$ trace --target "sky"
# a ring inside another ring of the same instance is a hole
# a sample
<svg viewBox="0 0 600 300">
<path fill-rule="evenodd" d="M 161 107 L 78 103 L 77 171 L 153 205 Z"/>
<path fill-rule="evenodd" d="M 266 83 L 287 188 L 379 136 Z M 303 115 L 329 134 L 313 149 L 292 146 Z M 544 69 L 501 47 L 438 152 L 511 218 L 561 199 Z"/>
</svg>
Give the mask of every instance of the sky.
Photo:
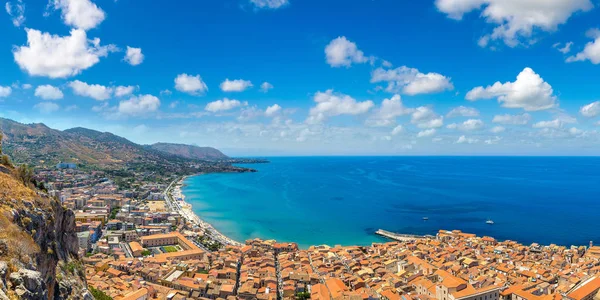
<svg viewBox="0 0 600 300">
<path fill-rule="evenodd" d="M 120 0 L 9 0 L 0 14 L 0 116 L 24 123 L 42 123 L 59 130 L 82 127 L 111 132 L 142 144 L 169 142 L 215 147 L 234 156 L 318 155 L 599 155 L 600 151 L 600 2 L 595 0 L 256 0 L 148 1 Z"/>
</svg>

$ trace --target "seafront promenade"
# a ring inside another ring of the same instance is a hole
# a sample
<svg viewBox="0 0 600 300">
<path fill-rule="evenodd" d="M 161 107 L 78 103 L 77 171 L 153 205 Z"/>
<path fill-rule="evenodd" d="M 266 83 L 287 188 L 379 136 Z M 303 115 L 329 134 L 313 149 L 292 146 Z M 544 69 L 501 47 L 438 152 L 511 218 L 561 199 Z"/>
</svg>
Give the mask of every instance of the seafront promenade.
<svg viewBox="0 0 600 300">
<path fill-rule="evenodd" d="M 184 177 L 179 179 L 172 181 L 168 187 L 166 188 L 164 193 L 166 202 L 169 209 L 180 214 L 190 222 L 198 226 L 204 230 L 205 234 L 224 245 L 241 246 L 241 243 L 230 238 L 221 233 L 210 224 L 204 221 L 197 215 L 193 212 L 191 204 L 185 202 L 185 196 L 182 192 L 183 183 L 186 177 Z"/>
</svg>

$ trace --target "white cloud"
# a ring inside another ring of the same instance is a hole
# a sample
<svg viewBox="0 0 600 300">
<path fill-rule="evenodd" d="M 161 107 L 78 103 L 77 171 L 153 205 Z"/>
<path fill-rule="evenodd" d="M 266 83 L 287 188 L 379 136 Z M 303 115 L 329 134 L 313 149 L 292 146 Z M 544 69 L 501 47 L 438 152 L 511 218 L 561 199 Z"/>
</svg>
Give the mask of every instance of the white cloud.
<svg viewBox="0 0 600 300">
<path fill-rule="evenodd" d="M 515 115 L 503 114 L 505 115 L 495 115 L 492 122 L 495 123 L 503 124 L 508 125 L 524 125 L 528 124 L 531 120 L 531 115 L 530 115 L 526 113 L 525 114 Z"/>
<path fill-rule="evenodd" d="M 429 137 L 433 136 L 436 132 L 436 129 L 427 129 L 429 130 L 425 130 L 418 132 L 417 137 L 421 138 L 425 137 Z"/>
<path fill-rule="evenodd" d="M 176 77 L 175 82 L 175 89 L 179 91 L 194 95 L 204 94 L 208 89 L 207 85 L 203 81 L 199 74 L 195 76 L 190 75 L 183 73 L 185 74 L 180 74 Z"/>
<path fill-rule="evenodd" d="M 34 95 L 45 100 L 55 100 L 62 99 L 64 95 L 60 89 L 51 85 L 42 85 L 37 87 L 34 93 Z"/>
<path fill-rule="evenodd" d="M 594 6 L 590 0 L 517 0 L 513 1 L 503 0 L 436 0 L 435 4 L 439 10 L 455 20 L 461 20 L 464 14 L 477 10 L 483 9 L 480 15 L 486 22 L 497 25 L 490 34 L 485 35 L 480 45 L 486 45 L 493 40 L 502 40 L 507 45 L 513 47 L 521 44 L 523 40 L 530 41 L 534 33 L 540 31 L 551 32 L 556 30 L 558 26 L 565 23 L 575 13 L 581 11 L 590 11 Z"/>
<path fill-rule="evenodd" d="M 93 99 L 101 101 L 105 100 L 110 99 L 113 92 L 112 88 L 97 84 L 90 84 L 77 80 L 73 81 L 68 83 L 68 84 L 76 95 L 93 98 Z"/>
<path fill-rule="evenodd" d="M 393 135 L 397 135 L 403 132 L 404 130 L 403 126 L 401 125 L 396 126 L 392 131 L 391 134 Z"/>
<path fill-rule="evenodd" d="M 341 94 L 334 94 L 333 90 L 328 90 L 325 92 L 317 92 L 314 97 L 314 101 L 318 104 L 311 108 L 309 114 L 307 121 L 307 123 L 319 123 L 330 117 L 342 115 L 357 115 L 367 113 L 375 104 L 370 100 L 362 102 L 358 102 L 357 100 L 347 95 Z"/>
<path fill-rule="evenodd" d="M 476 117 L 480 115 L 480 112 L 476 109 L 471 107 L 459 106 L 460 107 L 453 108 L 446 116 L 447 118 L 460 117 Z"/>
<path fill-rule="evenodd" d="M 256 8 L 261 9 L 276 9 L 281 8 L 289 4 L 289 0 L 250 0 L 250 4 L 251 2 Z"/>
<path fill-rule="evenodd" d="M 555 120 L 549 121 L 541 121 L 534 124 L 533 125 L 532 127 L 535 128 L 553 128 L 557 129 L 562 127 L 563 122 L 560 121 L 562 120 L 556 119 Z"/>
<path fill-rule="evenodd" d="M 274 104 L 274 105 L 267 107 L 266 111 L 265 109 L 265 114 L 267 117 L 271 117 L 276 115 L 280 112 L 282 108 L 278 104 Z"/>
<path fill-rule="evenodd" d="M 155 111 L 159 108 L 161 103 L 159 99 L 152 95 L 141 95 L 139 96 L 133 96 L 128 100 L 124 100 L 119 103 L 117 110 L 119 114 L 124 115 L 138 116 L 147 114 Z"/>
<path fill-rule="evenodd" d="M 225 81 L 221 83 L 220 87 L 222 91 L 227 92 L 241 92 L 251 87 L 253 87 L 253 85 L 250 81 L 239 79 L 235 80 L 231 80 L 227 79 Z"/>
<path fill-rule="evenodd" d="M 371 58 L 366 57 L 363 52 L 358 49 L 355 43 L 351 42 L 344 36 L 335 39 L 330 42 L 325 48 L 326 60 L 329 65 L 333 67 L 343 67 L 341 66 L 350 67 L 354 63 L 364 63 L 368 62 Z"/>
<path fill-rule="evenodd" d="M 505 128 L 501 126 L 497 126 L 493 127 L 490 131 L 493 133 L 500 133 L 505 131 Z"/>
<path fill-rule="evenodd" d="M 498 142 L 502 140 L 502 138 L 498 136 L 496 136 L 496 137 L 485 140 L 484 143 L 489 145 L 498 144 Z"/>
<path fill-rule="evenodd" d="M 15 27 L 19 27 L 23 25 L 25 21 L 24 12 L 25 14 L 25 6 L 22 1 L 23 0 L 18 0 L 14 3 L 10 2 L 6 2 L 5 7 L 5 9 L 8 14 L 11 18 L 12 22 Z"/>
<path fill-rule="evenodd" d="M 64 78 L 80 74 L 83 70 L 87 69 L 99 62 L 100 58 L 107 56 L 109 52 L 115 51 L 116 47 L 114 45 L 100 46 L 100 39 L 88 40 L 85 30 L 71 30 L 70 35 L 63 37 L 46 33 L 33 29 L 26 29 L 27 35 L 27 46 L 14 47 L 13 52 L 15 62 L 25 71 L 31 75 L 36 76 L 46 76 L 52 78 Z"/>
<path fill-rule="evenodd" d="M 580 110 L 581 115 L 591 118 L 600 115 L 600 101 L 597 101 L 581 107 Z"/>
<path fill-rule="evenodd" d="M 416 108 L 411 117 L 411 122 L 416 125 L 420 128 L 438 128 L 443 126 L 443 117 L 437 114 L 429 107 L 422 106 L 417 108 Z"/>
<path fill-rule="evenodd" d="M 576 136 L 580 136 L 585 134 L 585 131 L 579 129 L 574 127 L 573 127 L 569 129 L 569 133 L 572 135 Z"/>
<path fill-rule="evenodd" d="M 128 63 L 133 66 L 136 66 L 142 63 L 144 59 L 144 55 L 142 53 L 142 49 L 140 48 L 135 48 L 128 46 L 127 47 L 126 54 L 124 58 L 124 60 Z"/>
<path fill-rule="evenodd" d="M 115 89 L 114 93 L 116 97 L 122 97 L 127 96 L 132 94 L 135 89 L 135 86 L 117 86 Z"/>
<path fill-rule="evenodd" d="M 245 103 L 243 103 L 238 100 L 231 100 L 227 98 L 208 103 L 205 107 L 205 111 L 216 112 L 225 111 L 233 109 L 241 106 Z"/>
<path fill-rule="evenodd" d="M 390 69 L 378 68 L 372 72 L 371 83 L 385 82 L 389 83 L 386 89 L 387 92 L 401 92 L 405 94 L 412 95 L 437 93 L 449 90 L 453 90 L 454 88 L 450 78 L 437 73 L 429 73 L 425 74 L 416 69 L 404 66 L 394 69 Z"/>
<path fill-rule="evenodd" d="M 594 40 L 587 43 L 582 51 L 573 56 L 568 57 L 565 62 L 572 62 L 589 60 L 592 64 L 600 64 L 600 29 L 593 29 L 588 31 L 587 35 Z"/>
<path fill-rule="evenodd" d="M 478 139 L 471 138 L 467 138 L 467 137 L 463 135 L 464 136 L 460 136 L 456 142 L 458 144 L 465 144 L 463 143 L 473 144 L 478 142 Z"/>
<path fill-rule="evenodd" d="M 31 89 L 33 86 L 30 84 L 23 84 L 21 87 L 26 90 Z"/>
<path fill-rule="evenodd" d="M 521 108 L 527 111 L 535 111 L 549 109 L 558 106 L 557 97 L 553 95 L 553 91 L 552 87 L 530 68 L 525 68 L 517 77 L 516 81 L 503 83 L 497 82 L 490 86 L 484 87 L 480 86 L 473 89 L 466 94 L 466 99 L 472 101 L 495 98 L 501 103 L 503 107 L 510 108 Z"/>
<path fill-rule="evenodd" d="M 379 109 L 377 109 L 373 114 L 367 121 L 367 124 L 378 127 L 383 126 L 390 126 L 395 124 L 396 118 L 402 116 L 410 114 L 414 112 L 414 109 L 405 107 L 401 99 L 400 95 L 397 94 L 392 97 L 388 99 L 384 99 Z"/>
<path fill-rule="evenodd" d="M 4 98 L 10 96 L 12 92 L 12 88 L 8 86 L 0 86 L 0 98 Z"/>
<path fill-rule="evenodd" d="M 455 123 L 451 124 L 448 125 L 447 128 L 452 129 L 456 129 L 464 131 L 472 131 L 481 129 L 484 127 L 484 123 L 482 120 L 478 119 L 470 119 L 460 124 Z"/>
<path fill-rule="evenodd" d="M 54 0 L 53 3 L 55 9 L 62 11 L 62 17 L 65 24 L 80 29 L 87 30 L 97 27 L 105 18 L 105 12 L 89 0 Z"/>
<path fill-rule="evenodd" d="M 35 105 L 34 104 L 34 109 L 38 110 L 40 113 L 45 114 L 49 114 L 53 112 L 58 111 L 60 108 L 61 107 L 57 104 L 53 102 L 41 102 Z"/>
<path fill-rule="evenodd" d="M 264 93 L 266 93 L 270 90 L 274 88 L 274 87 L 271 83 L 267 82 L 263 82 L 260 87 L 260 91 Z"/>
<path fill-rule="evenodd" d="M 560 52 L 564 54 L 570 53 L 573 42 L 568 42 L 564 44 L 565 45 L 561 47 L 561 43 L 557 43 L 553 45 L 553 48 L 557 49 Z"/>
</svg>

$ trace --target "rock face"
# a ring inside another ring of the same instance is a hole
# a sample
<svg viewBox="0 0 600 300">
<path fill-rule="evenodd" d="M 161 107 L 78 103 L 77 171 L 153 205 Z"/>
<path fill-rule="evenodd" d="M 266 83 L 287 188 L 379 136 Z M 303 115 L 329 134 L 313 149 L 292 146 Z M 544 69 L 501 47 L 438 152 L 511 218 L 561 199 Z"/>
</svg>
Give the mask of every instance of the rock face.
<svg viewBox="0 0 600 300">
<path fill-rule="evenodd" d="M 0 184 L 0 300 L 11 299 L 84 299 L 94 300 L 87 288 L 84 268 L 78 258 L 78 244 L 75 228 L 75 217 L 72 211 L 63 207 L 58 200 L 49 198 L 44 194 L 29 188 L 17 181 L 8 183 L 12 186 L 11 190 L 16 190 L 20 188 L 30 189 L 31 194 L 24 199 L 7 198 L 10 193 L 3 190 Z M 0 180 L 11 180 L 8 176 L 0 175 Z"/>
</svg>

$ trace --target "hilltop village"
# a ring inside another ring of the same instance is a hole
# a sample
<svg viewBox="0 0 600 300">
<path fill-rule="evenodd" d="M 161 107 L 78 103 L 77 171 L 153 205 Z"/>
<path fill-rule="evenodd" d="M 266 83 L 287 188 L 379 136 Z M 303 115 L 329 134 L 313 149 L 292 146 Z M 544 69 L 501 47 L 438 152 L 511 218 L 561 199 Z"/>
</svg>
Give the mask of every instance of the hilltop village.
<svg viewBox="0 0 600 300">
<path fill-rule="evenodd" d="M 170 185 L 137 180 L 128 191 L 121 189 L 102 172 L 84 172 L 68 166 L 56 166 L 61 168 L 38 171 L 37 179 L 45 183 L 45 188 L 75 213 L 79 250 L 88 286 L 97 299 L 139 300 L 144 299 L 310 299 L 461 300 L 531 299 L 536 300 L 555 300 L 562 299 L 583 300 L 600 299 L 600 246 L 523 245 L 513 241 L 499 241 L 491 237 L 481 237 L 456 230 L 452 231 L 440 230 L 435 236 L 407 239 L 363 246 L 314 246 L 301 250 L 296 243 L 254 239 L 239 243 L 224 236 L 191 212 L 180 191 L 181 180 L 175 177 Z M 136 178 L 144 178 L 143 174 L 136 174 Z"/>
</svg>

